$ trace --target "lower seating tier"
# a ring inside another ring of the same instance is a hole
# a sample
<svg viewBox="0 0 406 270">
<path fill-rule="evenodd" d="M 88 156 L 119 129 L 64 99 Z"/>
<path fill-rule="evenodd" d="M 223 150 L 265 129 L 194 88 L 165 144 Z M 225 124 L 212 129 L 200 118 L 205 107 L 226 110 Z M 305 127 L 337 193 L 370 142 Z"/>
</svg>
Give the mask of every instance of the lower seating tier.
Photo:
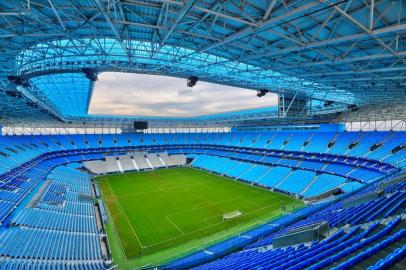
<svg viewBox="0 0 406 270">
<path fill-rule="evenodd" d="M 38 180 L 39 187 L 24 207 L 13 213 L 8 225 L 0 230 L 0 269 L 34 269 L 106 269 L 107 252 L 102 249 L 102 236 L 97 221 L 96 210 L 92 197 L 90 175 L 68 166 L 59 166 L 52 170 L 44 180 Z"/>
<path fill-rule="evenodd" d="M 309 171 L 300 169 L 293 169 L 288 167 L 284 167 L 276 165 L 273 166 L 259 165 L 248 162 L 237 161 L 229 158 L 206 155 L 198 155 L 192 163 L 193 166 L 245 181 L 257 184 L 268 188 L 275 189 L 306 198 L 310 197 L 314 197 L 333 190 L 351 181 L 343 177 L 325 173 L 317 173 L 313 171 Z M 361 185 L 356 188 L 360 188 Z"/>
<path fill-rule="evenodd" d="M 184 269 L 199 265 L 195 269 L 340 269 L 378 269 L 380 264 L 388 266 L 399 263 L 404 266 L 404 259 L 398 255 L 404 252 L 402 248 L 406 242 L 406 190 L 401 177 L 386 180 L 332 202 L 325 201 L 309 205 L 305 208 L 289 214 L 246 232 L 223 243 L 208 247 L 201 251 L 177 260 L 167 265 L 166 269 Z M 273 247 L 274 239 L 287 234 L 317 225 L 318 224 L 328 224 L 327 228 L 318 232 L 316 241 L 301 241 L 296 238 L 297 244 L 287 244 L 282 247 Z M 238 250 L 244 250 L 231 252 L 233 246 Z M 301 217 L 306 214 L 306 218 Z"/>
</svg>

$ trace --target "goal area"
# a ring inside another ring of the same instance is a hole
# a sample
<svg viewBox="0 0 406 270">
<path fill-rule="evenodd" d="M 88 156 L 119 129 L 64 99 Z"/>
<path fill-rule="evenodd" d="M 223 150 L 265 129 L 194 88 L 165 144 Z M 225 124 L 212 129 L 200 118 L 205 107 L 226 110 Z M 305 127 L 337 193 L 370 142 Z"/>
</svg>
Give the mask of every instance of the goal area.
<svg viewBox="0 0 406 270">
<path fill-rule="evenodd" d="M 223 215 L 223 221 L 233 219 L 242 215 L 242 212 L 238 210 L 236 211 L 231 212 L 224 214 Z"/>
</svg>

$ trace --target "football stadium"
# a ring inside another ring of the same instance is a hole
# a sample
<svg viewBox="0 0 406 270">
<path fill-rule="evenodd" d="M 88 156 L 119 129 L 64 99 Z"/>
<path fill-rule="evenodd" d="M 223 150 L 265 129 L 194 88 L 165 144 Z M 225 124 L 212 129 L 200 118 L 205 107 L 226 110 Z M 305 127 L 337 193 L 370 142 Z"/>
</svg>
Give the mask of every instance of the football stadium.
<svg viewBox="0 0 406 270">
<path fill-rule="evenodd" d="M 0 270 L 40 270 L 163 269 L 170 270 L 313 269 L 406 269 L 406 0 L 5 0 L 0 2 Z"/>
</svg>

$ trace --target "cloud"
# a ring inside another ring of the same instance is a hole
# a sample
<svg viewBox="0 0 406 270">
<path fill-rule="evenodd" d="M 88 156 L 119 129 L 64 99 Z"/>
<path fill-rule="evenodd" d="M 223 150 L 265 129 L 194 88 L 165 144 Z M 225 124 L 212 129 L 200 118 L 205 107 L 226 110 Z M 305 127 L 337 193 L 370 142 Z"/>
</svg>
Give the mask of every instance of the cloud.
<svg viewBox="0 0 406 270">
<path fill-rule="evenodd" d="M 184 117 L 202 115 L 253 108 L 275 106 L 277 103 L 277 95 L 273 94 L 269 94 L 261 98 L 256 97 L 255 91 L 251 90 L 232 87 L 199 81 L 195 87 L 191 88 L 186 86 L 186 80 L 177 78 L 163 76 L 125 73 L 106 73 L 99 74 L 99 79 L 96 83 L 91 102 L 89 112 L 91 114 L 135 115 L 162 116 L 173 116 Z"/>
</svg>

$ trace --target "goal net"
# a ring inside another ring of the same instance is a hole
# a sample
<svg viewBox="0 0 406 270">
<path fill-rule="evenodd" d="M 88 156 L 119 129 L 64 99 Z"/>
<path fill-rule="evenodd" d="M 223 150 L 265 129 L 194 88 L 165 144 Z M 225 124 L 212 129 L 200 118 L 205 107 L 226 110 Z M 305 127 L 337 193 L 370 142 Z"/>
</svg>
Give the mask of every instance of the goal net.
<svg viewBox="0 0 406 270">
<path fill-rule="evenodd" d="M 232 219 L 238 217 L 242 215 L 242 212 L 241 212 L 237 210 L 238 211 L 234 211 L 229 213 L 223 214 L 223 220 L 227 220 Z"/>
</svg>

